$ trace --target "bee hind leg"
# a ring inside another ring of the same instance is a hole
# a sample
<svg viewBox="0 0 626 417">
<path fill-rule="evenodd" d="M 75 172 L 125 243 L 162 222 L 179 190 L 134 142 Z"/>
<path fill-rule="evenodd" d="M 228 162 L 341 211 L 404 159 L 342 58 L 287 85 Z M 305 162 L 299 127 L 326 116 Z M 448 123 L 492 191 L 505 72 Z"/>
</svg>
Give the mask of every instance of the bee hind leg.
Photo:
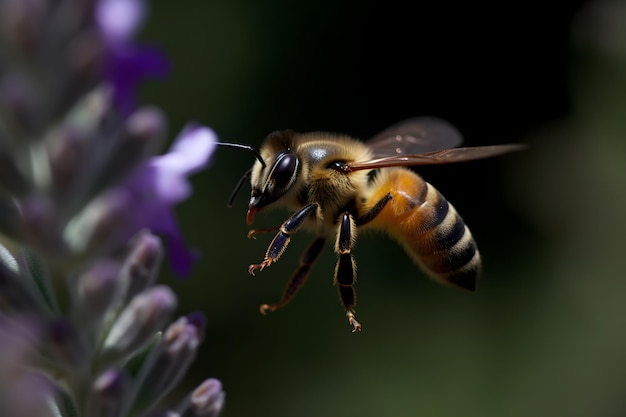
<svg viewBox="0 0 626 417">
<path fill-rule="evenodd" d="M 263 304 L 259 307 L 262 314 L 266 314 L 268 311 L 272 312 L 285 305 L 290 301 L 308 278 L 311 268 L 317 259 L 325 243 L 325 238 L 319 237 L 312 242 L 312 243 L 303 254 L 300 261 L 300 266 L 291 277 L 286 286 L 279 302 L 272 304 Z"/>
<path fill-rule="evenodd" d="M 334 281 L 334 285 L 338 286 L 339 297 L 344 308 L 350 325 L 353 327 L 353 332 L 357 332 L 361 331 L 361 324 L 356 320 L 353 308 L 356 304 L 356 293 L 354 287 L 356 280 L 356 264 L 351 252 L 353 246 L 356 238 L 356 223 L 353 217 L 348 213 L 344 213 L 340 221 L 335 248 L 338 258 L 335 270 Z"/>
</svg>

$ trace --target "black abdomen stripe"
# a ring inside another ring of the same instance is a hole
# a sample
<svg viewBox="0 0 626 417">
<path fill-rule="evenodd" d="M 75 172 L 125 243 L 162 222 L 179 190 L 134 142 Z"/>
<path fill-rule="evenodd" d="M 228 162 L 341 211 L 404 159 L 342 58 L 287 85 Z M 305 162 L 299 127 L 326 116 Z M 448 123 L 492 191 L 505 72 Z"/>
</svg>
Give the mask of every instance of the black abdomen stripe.
<svg viewBox="0 0 626 417">
<path fill-rule="evenodd" d="M 475 242 L 469 230 L 454 208 L 435 188 L 428 184 L 428 193 L 425 205 L 416 210 L 430 210 L 430 213 L 424 211 L 424 226 L 421 233 L 414 237 L 414 248 L 422 266 L 436 279 L 445 283 L 474 291 L 480 267 L 480 256 Z"/>
</svg>

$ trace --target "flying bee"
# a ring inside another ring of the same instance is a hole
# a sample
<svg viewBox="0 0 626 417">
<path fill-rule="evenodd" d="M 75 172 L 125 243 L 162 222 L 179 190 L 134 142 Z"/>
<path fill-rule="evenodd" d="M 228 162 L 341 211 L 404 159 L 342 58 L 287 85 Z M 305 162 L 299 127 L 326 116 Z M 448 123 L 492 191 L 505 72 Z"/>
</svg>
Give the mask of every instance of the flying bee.
<svg viewBox="0 0 626 417">
<path fill-rule="evenodd" d="M 356 320 L 354 308 L 356 304 L 356 264 L 352 252 L 358 234 L 361 230 L 372 229 L 385 232 L 397 240 L 416 264 L 431 278 L 443 284 L 471 291 L 475 290 L 481 266 L 480 254 L 471 233 L 455 209 L 436 189 L 407 167 L 412 166 L 452 163 L 490 157 L 522 149 L 522 145 L 512 144 L 506 145 L 456 148 L 463 142 L 460 133 L 448 123 L 440 119 L 421 117 L 406 120 L 392 126 L 365 142 L 340 134 L 316 132 L 302 133 L 287 130 L 270 133 L 258 151 L 246 145 L 223 144 L 247 149 L 253 152 L 257 159 L 253 166 L 238 183 L 229 201 L 229 207 L 243 184 L 249 177 L 252 186 L 246 220 L 251 225 L 257 212 L 274 207 L 285 207 L 293 213 L 278 227 L 250 230 L 248 238 L 262 232 L 276 232 L 261 262 L 249 266 L 248 271 L 252 275 L 276 262 L 285 251 L 293 235 L 302 228 L 312 231 L 316 237 L 301 257 L 299 266 L 289 280 L 278 302 L 260 305 L 261 312 L 274 311 L 288 303 L 305 282 L 313 265 L 327 241 L 332 240 L 337 258 L 333 281 L 353 332 L 361 331 L 361 324 Z"/>
</svg>

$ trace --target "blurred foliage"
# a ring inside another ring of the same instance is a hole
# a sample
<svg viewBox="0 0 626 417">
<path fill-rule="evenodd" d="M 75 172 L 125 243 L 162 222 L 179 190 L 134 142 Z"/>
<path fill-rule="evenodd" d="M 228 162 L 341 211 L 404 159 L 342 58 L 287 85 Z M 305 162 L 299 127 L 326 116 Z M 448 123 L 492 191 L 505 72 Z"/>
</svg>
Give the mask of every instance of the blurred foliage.
<svg viewBox="0 0 626 417">
<path fill-rule="evenodd" d="M 396 244 L 379 236 L 361 236 L 355 251 L 359 268 L 357 312 L 365 330 L 352 335 L 331 283 L 335 257 L 328 247 L 307 284 L 289 306 L 264 318 L 257 305 L 276 300 L 311 236 L 297 234 L 282 261 L 251 278 L 246 271 L 247 265 L 261 260 L 271 235 L 248 241 L 244 218 L 248 191 L 245 187 L 231 210 L 225 203 L 238 178 L 253 162 L 251 155 L 231 149 L 218 149 L 212 168 L 195 179 L 196 198 L 179 208 L 180 223 L 190 242 L 204 253 L 191 280 L 174 283 L 187 310 L 202 308 L 209 317 L 207 343 L 195 366 L 199 374 L 220 377 L 228 396 L 224 416 L 505 416 L 626 416 L 626 262 L 623 239 L 626 234 L 626 141 L 626 46 L 626 6 L 620 1 L 494 3 L 489 6 L 465 2 L 413 4 L 393 1 L 375 5 L 355 1 L 294 3 L 283 1 L 155 1 L 144 39 L 162 46 L 174 62 L 171 80 L 147 86 L 142 97 L 167 109 L 174 133 L 189 117 L 212 126 L 223 140 L 259 145 L 266 134 L 276 129 L 340 131 L 364 138 L 405 117 L 429 113 L 452 121 L 464 134 L 468 145 L 525 142 L 532 145 L 528 153 L 419 171 L 457 207 L 473 231 L 483 255 L 485 271 L 479 291 L 474 296 L 442 288 L 426 280 Z M 287 214 L 278 212 L 257 216 L 258 227 L 279 224 Z"/>
</svg>

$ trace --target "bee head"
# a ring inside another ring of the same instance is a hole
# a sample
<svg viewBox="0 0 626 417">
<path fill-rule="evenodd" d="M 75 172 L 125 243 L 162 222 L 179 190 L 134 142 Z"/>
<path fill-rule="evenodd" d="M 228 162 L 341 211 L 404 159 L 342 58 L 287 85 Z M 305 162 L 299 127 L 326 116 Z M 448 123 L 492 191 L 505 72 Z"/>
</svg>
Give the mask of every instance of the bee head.
<svg viewBox="0 0 626 417">
<path fill-rule="evenodd" d="M 268 136 L 260 152 L 251 146 L 241 144 L 220 142 L 216 145 L 243 149 L 252 152 L 256 159 L 255 165 L 244 174 L 235 187 L 228 201 L 228 207 L 232 207 L 235 198 L 245 181 L 250 178 L 252 188 L 247 216 L 247 222 L 251 225 L 255 213 L 261 209 L 280 199 L 289 190 L 296 180 L 300 165 L 300 160 L 292 148 L 291 139 L 294 133 L 290 131 L 277 131 Z"/>
<path fill-rule="evenodd" d="M 266 165 L 257 160 L 252 168 L 251 175 L 251 194 L 249 202 L 249 209 L 247 215 L 247 223 L 251 225 L 255 213 L 261 209 L 275 202 L 287 193 L 295 182 L 300 168 L 300 159 L 292 148 L 288 140 L 291 136 L 291 132 L 285 131 L 281 131 L 270 135 L 266 141 L 261 153 L 268 156 L 264 160 L 269 162 Z"/>
</svg>

